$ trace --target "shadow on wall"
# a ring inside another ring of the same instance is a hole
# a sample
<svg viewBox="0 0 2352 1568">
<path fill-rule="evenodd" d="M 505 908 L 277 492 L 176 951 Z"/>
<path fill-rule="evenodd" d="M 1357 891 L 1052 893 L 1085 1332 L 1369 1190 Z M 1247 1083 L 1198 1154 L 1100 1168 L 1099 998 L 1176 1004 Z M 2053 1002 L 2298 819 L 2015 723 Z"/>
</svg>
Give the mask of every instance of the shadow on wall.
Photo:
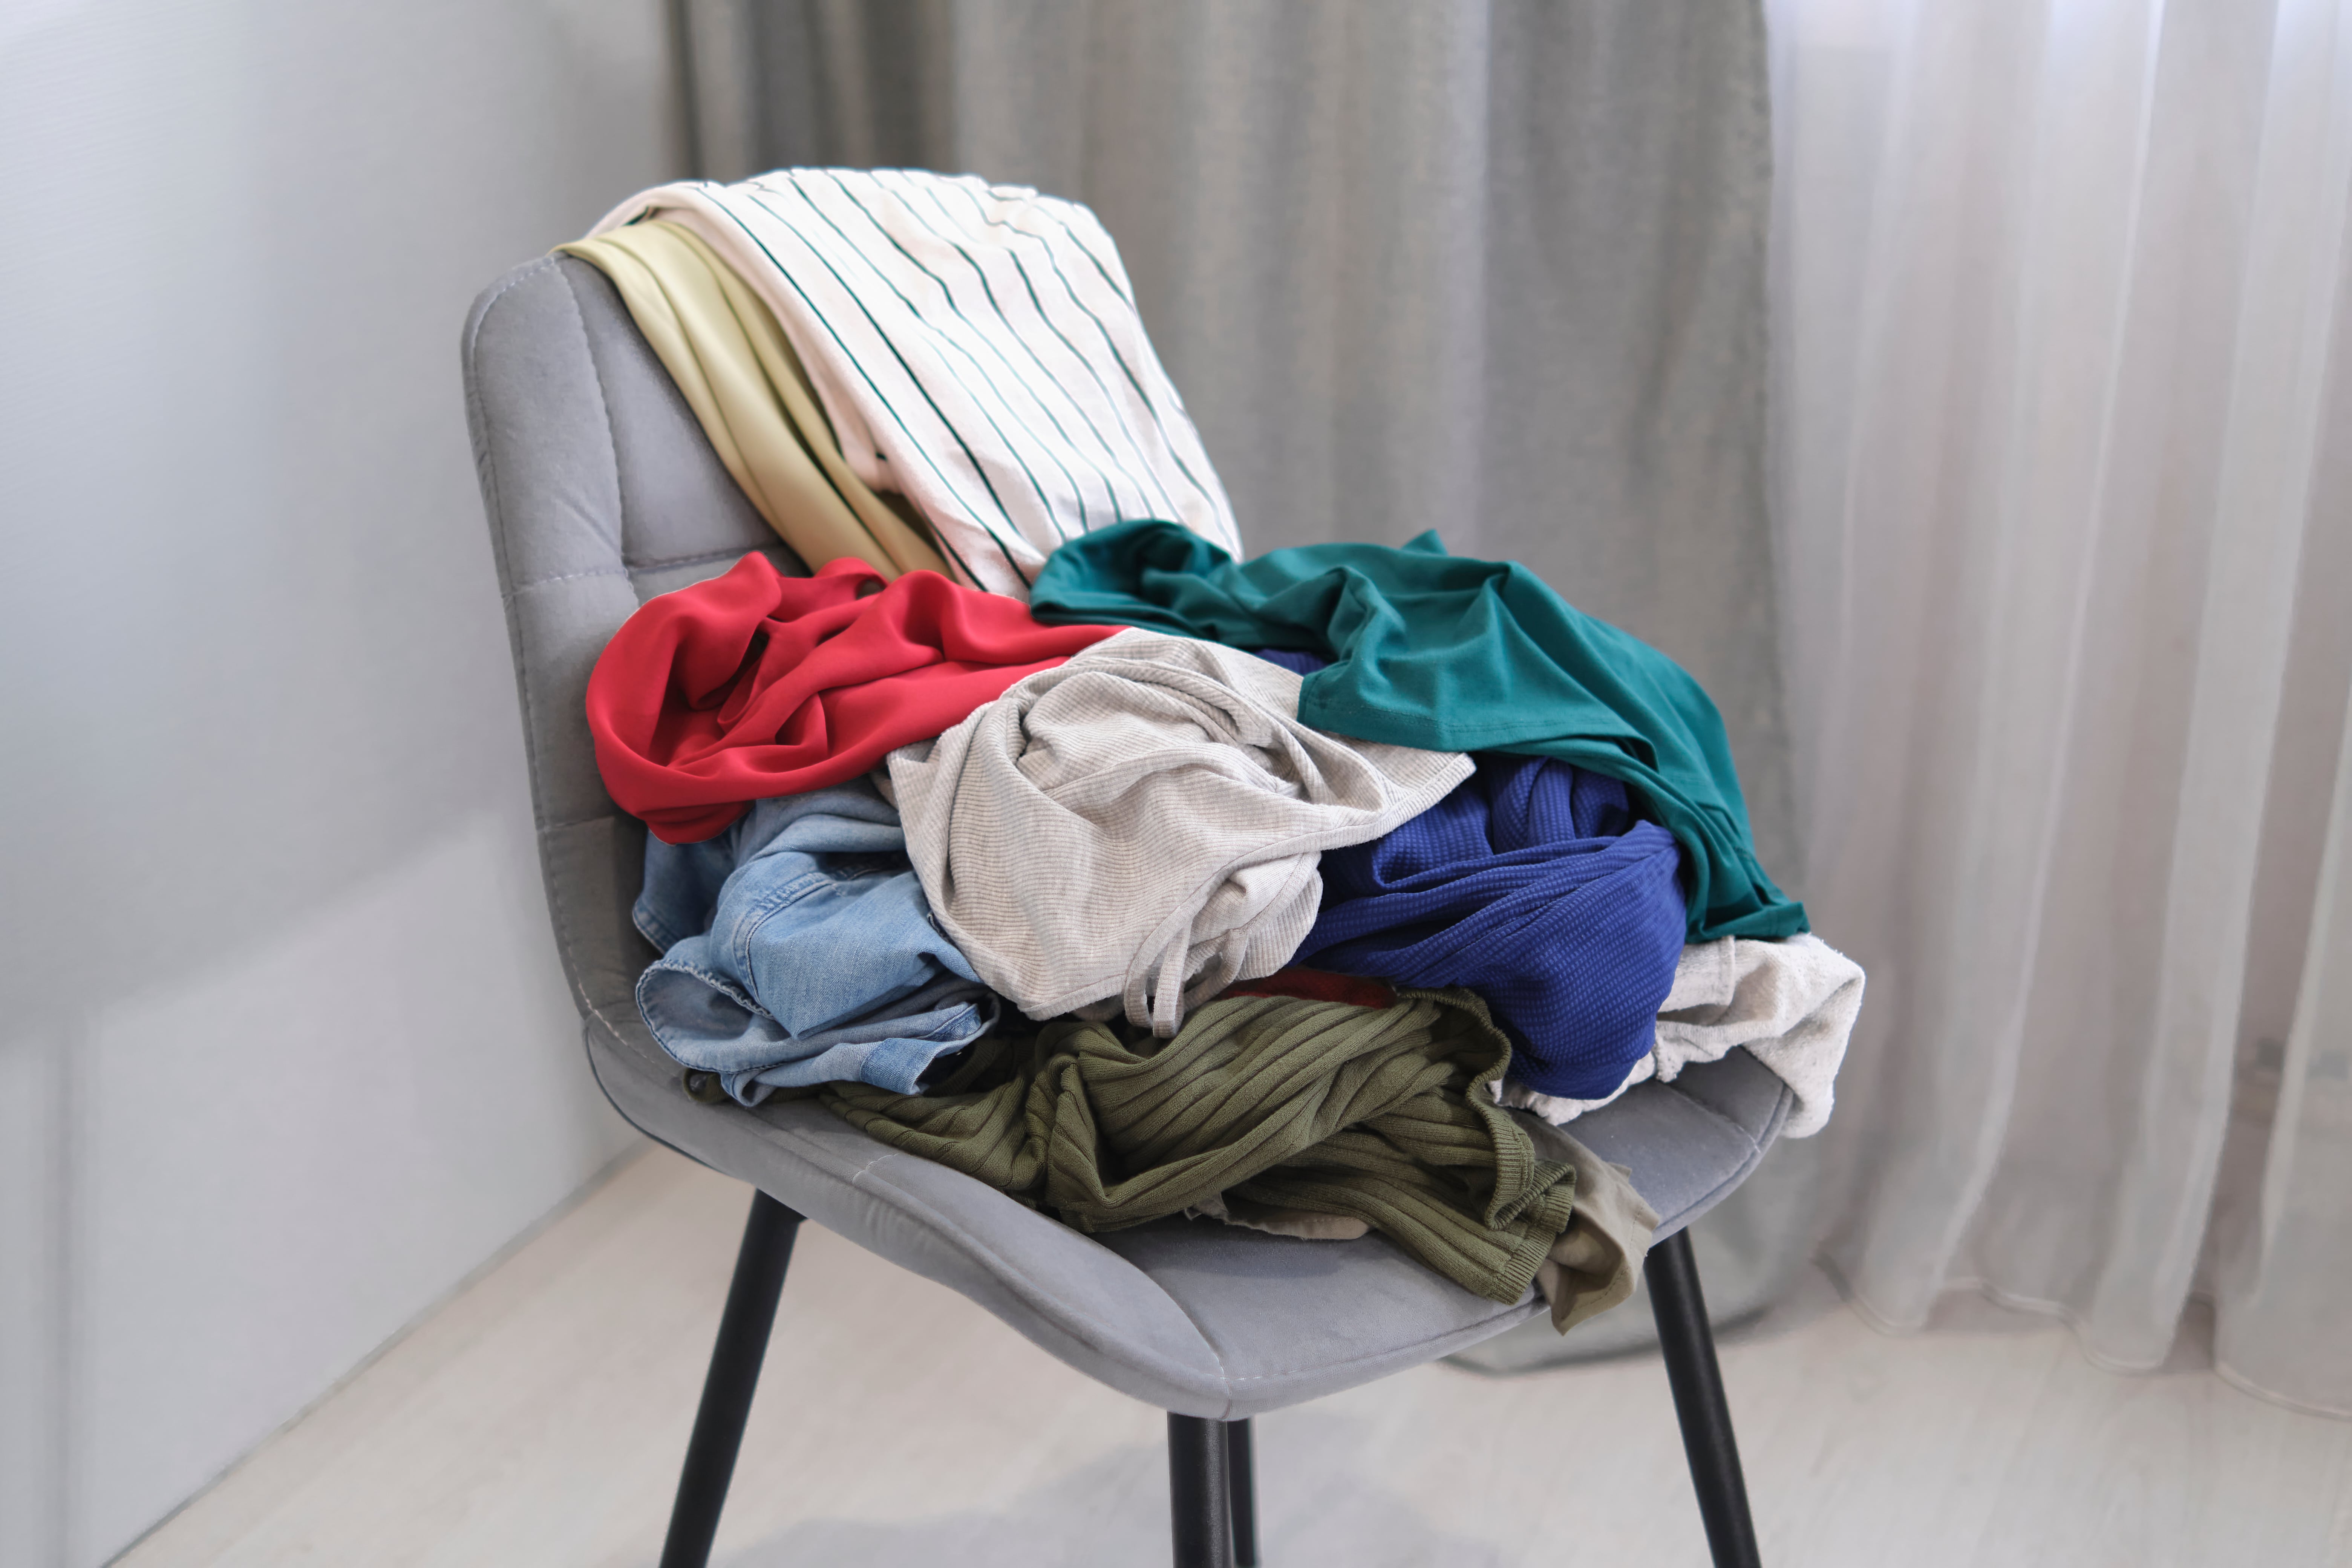
<svg viewBox="0 0 2352 1568">
<path fill-rule="evenodd" d="M 1164 1561 L 1169 1550 L 1167 1452 L 1159 1445 L 1131 1445 L 1011 1499 L 1000 1510 L 971 1510 L 890 1524 L 843 1520 L 811 1521 L 718 1558 L 723 1568 L 788 1568 L 805 1563 L 859 1563 L 873 1568 L 933 1568 L 943 1563 L 1021 1563 L 1072 1568 Z M 1501 1568 L 1507 1559 L 1499 1546 L 1442 1529 L 1393 1492 L 1364 1482 L 1360 1455 L 1370 1429 L 1366 1424 L 1310 1411 L 1284 1415 L 1279 1444 L 1260 1444 L 1261 1555 L 1268 1562 L 1349 1563 L 1353 1568 Z"/>
</svg>

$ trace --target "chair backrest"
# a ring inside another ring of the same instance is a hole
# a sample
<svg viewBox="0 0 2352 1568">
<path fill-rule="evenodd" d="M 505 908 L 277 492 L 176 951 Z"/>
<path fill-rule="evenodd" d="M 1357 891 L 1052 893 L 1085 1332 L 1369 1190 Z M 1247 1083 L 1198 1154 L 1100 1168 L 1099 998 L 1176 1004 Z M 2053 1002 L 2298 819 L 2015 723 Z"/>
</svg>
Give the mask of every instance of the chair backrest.
<svg viewBox="0 0 2352 1568">
<path fill-rule="evenodd" d="M 602 272 L 575 258 L 549 256 L 514 269 L 478 297 L 465 325 L 462 357 L 472 439 L 496 559 L 518 680 L 546 893 L 562 963 L 583 1012 L 628 1006 L 635 976 L 655 954 L 627 918 L 642 878 L 644 827 L 611 801 L 596 770 L 583 703 L 589 674 L 610 636 L 645 599 L 723 572 L 750 549 L 765 551 L 784 571 L 803 572 L 726 472 L 688 406 Z"/>
</svg>

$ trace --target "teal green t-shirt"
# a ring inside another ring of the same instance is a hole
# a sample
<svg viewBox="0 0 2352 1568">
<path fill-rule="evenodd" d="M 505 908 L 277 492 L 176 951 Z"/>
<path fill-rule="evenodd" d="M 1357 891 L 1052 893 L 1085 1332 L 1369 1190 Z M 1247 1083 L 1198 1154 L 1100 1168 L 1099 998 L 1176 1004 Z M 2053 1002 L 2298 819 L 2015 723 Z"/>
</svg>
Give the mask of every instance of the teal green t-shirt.
<svg viewBox="0 0 2352 1568">
<path fill-rule="evenodd" d="M 1802 906 L 1779 891 L 1756 860 L 1743 799 L 1719 712 L 1695 679 L 1664 654 L 1571 606 L 1523 565 L 1449 556 L 1433 531 L 1401 548 L 1348 542 L 1280 549 L 1238 563 L 1213 543 L 1171 522 L 1127 521 L 1067 542 L 1052 554 L 1032 590 L 1031 611 L 1043 623 L 1129 624 L 1242 647 L 1305 650 L 1334 661 L 1305 679 L 1298 717 L 1309 726 L 1354 738 L 1440 750 L 1556 757 L 1632 785 L 1683 847 L 1690 940 L 1784 937 L 1808 930 Z"/>
</svg>

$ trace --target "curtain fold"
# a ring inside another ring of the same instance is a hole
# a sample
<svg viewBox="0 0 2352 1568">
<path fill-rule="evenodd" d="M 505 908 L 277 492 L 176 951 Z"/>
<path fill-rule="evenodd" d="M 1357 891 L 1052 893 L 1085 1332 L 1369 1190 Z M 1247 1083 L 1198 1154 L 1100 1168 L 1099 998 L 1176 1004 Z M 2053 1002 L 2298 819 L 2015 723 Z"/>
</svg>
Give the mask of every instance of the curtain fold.
<svg viewBox="0 0 2352 1568">
<path fill-rule="evenodd" d="M 2262 1140 L 2262 1022 L 2298 976 L 2256 951 L 2326 943 L 2309 900 L 2337 763 L 2282 721 L 2293 686 L 2344 696 L 2348 650 L 2298 621 L 2347 612 L 2302 594 L 2315 544 L 2345 525 L 2319 499 L 2344 263 L 2352 82 L 2343 9 L 2323 0 L 2137 0 L 1963 7 L 1867 0 L 1775 0 L 1780 161 L 1775 390 L 1783 626 L 1811 908 L 1870 970 L 1873 989 L 1828 1141 L 1826 1252 L 1861 1309 L 1895 1328 L 1922 1326 L 1938 1293 L 1962 1285 L 2073 1319 L 2095 1360 L 2137 1369 L 2164 1361 L 2209 1248 L 2231 1241 L 2227 1148 Z M 2336 1342 L 2316 1338 L 2242 1379 L 2287 1398 L 2345 1409 Z M 2273 1147 L 2271 1217 L 2320 1156 Z M 2326 1034 L 2324 986 L 2295 1011 L 2298 1040 Z M 2352 1253 L 2339 1245 L 2312 1279 L 2352 1286 Z M 2253 1284 L 2221 1293 L 2221 1339 L 2240 1342 L 2232 1318 Z"/>
<path fill-rule="evenodd" d="M 2342 1351 L 2347 1262 L 2352 1252 L 2352 714 L 2347 717 L 2294 1026 L 2285 1048 L 2257 1204 L 2242 1229 L 2228 1237 L 2233 1255 L 2223 1271 L 2216 1316 L 2216 1370 L 2241 1387 L 2311 1410 L 2352 1415 L 2352 1358 Z"/>
</svg>

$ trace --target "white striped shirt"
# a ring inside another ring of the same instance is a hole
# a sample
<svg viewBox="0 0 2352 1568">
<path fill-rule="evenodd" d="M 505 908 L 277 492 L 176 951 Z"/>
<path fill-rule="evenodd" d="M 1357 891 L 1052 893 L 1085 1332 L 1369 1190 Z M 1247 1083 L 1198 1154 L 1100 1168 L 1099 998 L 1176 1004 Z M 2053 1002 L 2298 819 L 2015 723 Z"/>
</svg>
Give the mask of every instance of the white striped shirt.
<svg viewBox="0 0 2352 1568">
<path fill-rule="evenodd" d="M 949 562 L 976 586 L 1024 597 L 1046 555 L 1064 541 L 1126 519 L 1171 520 L 1241 555 L 1232 509 L 1183 405 L 1148 341 L 1114 243 L 1088 208 L 1025 189 L 917 171 L 777 171 L 737 184 L 684 182 L 644 192 L 605 216 L 593 234 L 655 216 L 686 226 L 709 243 L 771 305 L 807 372 L 850 466 L 872 488 L 902 493 L 927 521 Z"/>
</svg>

